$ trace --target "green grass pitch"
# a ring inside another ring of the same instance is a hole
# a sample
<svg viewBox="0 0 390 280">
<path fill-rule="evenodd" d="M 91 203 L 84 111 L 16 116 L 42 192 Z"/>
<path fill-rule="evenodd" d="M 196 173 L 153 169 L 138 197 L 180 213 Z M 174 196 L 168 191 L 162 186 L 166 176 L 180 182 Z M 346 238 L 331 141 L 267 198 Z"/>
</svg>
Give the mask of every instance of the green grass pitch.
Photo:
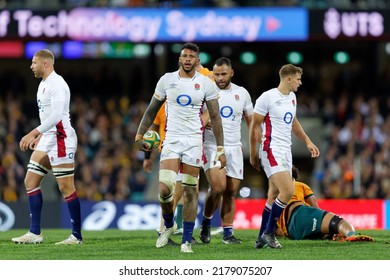
<svg viewBox="0 0 390 280">
<path fill-rule="evenodd" d="M 12 237 L 24 234 L 27 230 L 12 230 L 0 233 L 0 260 L 7 260 L 390 260 L 390 230 L 363 230 L 358 232 L 371 235 L 375 238 L 375 242 L 338 242 L 326 240 L 314 240 L 294 241 L 283 238 L 278 239 L 284 247 L 280 250 L 268 249 L 253 249 L 254 242 L 257 237 L 257 230 L 235 230 L 235 236 L 243 240 L 243 244 L 233 245 L 222 244 L 220 235 L 213 236 L 210 244 L 197 244 L 192 246 L 194 254 L 181 254 L 179 246 L 167 246 L 157 249 L 155 245 L 157 234 L 156 230 L 140 231 L 124 231 L 112 229 L 101 231 L 83 231 L 84 243 L 80 246 L 62 246 L 54 245 L 55 242 L 65 239 L 70 233 L 70 229 L 43 229 L 44 240 L 42 244 L 27 245 L 15 244 L 11 241 Z M 181 244 L 181 236 L 171 236 L 174 241 Z M 199 230 L 195 230 L 194 237 L 199 241 Z"/>
</svg>

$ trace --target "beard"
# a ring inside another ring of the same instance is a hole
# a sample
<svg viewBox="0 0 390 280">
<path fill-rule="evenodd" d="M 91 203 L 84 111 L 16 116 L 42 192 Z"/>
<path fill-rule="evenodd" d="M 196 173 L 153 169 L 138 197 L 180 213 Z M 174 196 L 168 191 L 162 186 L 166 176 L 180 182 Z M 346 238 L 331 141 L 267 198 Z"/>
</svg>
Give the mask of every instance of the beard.
<svg viewBox="0 0 390 280">
<path fill-rule="evenodd" d="M 221 88 L 219 89 L 224 90 L 228 88 L 231 82 L 231 79 L 229 79 L 225 81 L 223 83 L 219 83 L 217 82 L 218 89 L 219 88 Z"/>
<path fill-rule="evenodd" d="M 184 64 L 180 63 L 179 62 L 179 67 L 181 67 L 184 72 L 188 74 L 189 73 L 195 69 L 195 65 L 191 65 L 191 66 L 190 68 L 186 67 L 185 66 Z"/>
<path fill-rule="evenodd" d="M 33 72 L 34 77 L 37 78 L 42 78 L 43 76 L 41 72 L 40 71 L 37 71 Z"/>
</svg>

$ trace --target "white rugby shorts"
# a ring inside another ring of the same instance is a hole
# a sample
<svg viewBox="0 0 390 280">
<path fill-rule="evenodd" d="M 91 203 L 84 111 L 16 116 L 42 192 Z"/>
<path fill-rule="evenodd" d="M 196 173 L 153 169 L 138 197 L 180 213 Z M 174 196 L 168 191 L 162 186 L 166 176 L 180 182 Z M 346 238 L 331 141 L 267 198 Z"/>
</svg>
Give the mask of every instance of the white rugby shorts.
<svg viewBox="0 0 390 280">
<path fill-rule="evenodd" d="M 66 137 L 60 137 L 53 133 L 47 134 L 43 134 L 38 144 L 35 149 L 36 150 L 45 152 L 48 156 L 52 166 L 57 166 L 61 164 L 65 164 L 74 163 L 75 159 L 75 155 L 77 148 L 77 136 L 74 130 L 73 129 L 69 130 L 66 130 Z"/>
<path fill-rule="evenodd" d="M 285 149 L 268 149 L 270 150 L 266 151 L 261 150 L 260 153 L 261 164 L 266 174 L 267 178 L 276 173 L 286 171 L 290 172 L 291 175 L 292 171 L 292 154 L 290 149 L 290 151 Z"/>
<path fill-rule="evenodd" d="M 202 151 L 203 147 L 202 142 L 202 138 L 194 137 L 183 137 L 179 138 L 171 139 L 165 138 L 160 157 L 160 161 L 168 159 L 180 159 L 181 162 L 191 166 L 200 167 L 202 166 Z"/>
<path fill-rule="evenodd" d="M 243 157 L 243 150 L 241 145 L 234 146 L 224 146 L 225 153 L 226 159 L 226 175 L 232 178 L 243 180 L 243 170 L 244 166 Z M 215 154 L 216 156 L 217 147 L 214 143 L 206 142 L 204 144 L 204 156 L 205 156 L 203 168 L 205 172 L 209 169 L 215 167 L 220 167 L 220 163 L 218 160 L 214 165 Z"/>
</svg>

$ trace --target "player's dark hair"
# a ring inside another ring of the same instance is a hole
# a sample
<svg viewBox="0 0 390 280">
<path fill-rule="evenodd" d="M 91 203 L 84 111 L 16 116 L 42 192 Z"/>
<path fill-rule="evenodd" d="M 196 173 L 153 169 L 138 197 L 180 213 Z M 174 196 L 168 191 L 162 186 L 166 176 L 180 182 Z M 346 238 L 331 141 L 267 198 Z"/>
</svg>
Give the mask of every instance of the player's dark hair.
<svg viewBox="0 0 390 280">
<path fill-rule="evenodd" d="M 232 67 L 232 64 L 230 59 L 225 57 L 220 57 L 222 58 L 218 58 L 215 62 L 215 65 L 218 66 L 226 65 L 230 67 Z"/>
<path fill-rule="evenodd" d="M 183 49 L 188 49 L 195 52 L 199 54 L 199 49 L 198 45 L 197 45 L 193 43 L 186 43 L 182 45 L 181 51 L 185 50 Z"/>
<path fill-rule="evenodd" d="M 298 180 L 299 174 L 299 169 L 293 165 L 292 168 L 292 177 L 296 180 Z"/>
</svg>

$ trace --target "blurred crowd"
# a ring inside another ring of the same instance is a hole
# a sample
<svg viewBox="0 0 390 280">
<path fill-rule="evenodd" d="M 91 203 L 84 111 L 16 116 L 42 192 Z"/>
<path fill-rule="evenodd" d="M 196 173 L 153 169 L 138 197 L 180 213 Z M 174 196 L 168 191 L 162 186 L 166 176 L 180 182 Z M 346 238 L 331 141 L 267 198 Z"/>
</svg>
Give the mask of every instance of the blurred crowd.
<svg viewBox="0 0 390 280">
<path fill-rule="evenodd" d="M 312 175 L 314 185 L 319 192 L 317 196 L 325 198 L 366 198 L 370 199 L 379 198 L 390 199 L 390 99 L 389 94 L 390 86 L 389 71 L 387 66 L 377 73 L 373 81 L 368 81 L 367 76 L 371 73 L 364 67 L 364 63 L 354 69 L 344 70 L 338 73 L 335 79 L 331 80 L 327 78 L 323 79 L 317 77 L 318 85 L 313 87 L 307 73 L 303 80 L 304 85 L 298 94 L 298 116 L 303 116 L 308 114 L 321 116 L 323 125 L 323 131 L 317 131 L 322 135 L 321 156 Z M 310 90 L 306 92 L 305 88 L 310 86 Z"/>
<path fill-rule="evenodd" d="M 324 147 L 322 156 L 323 164 L 316 174 L 324 197 L 329 198 L 367 198 L 371 199 L 380 198 L 390 198 L 390 113 L 390 98 L 382 100 L 375 96 L 366 98 L 361 94 L 354 95 L 349 92 L 342 92 L 336 104 L 327 99 L 322 109 L 326 110 L 327 132 L 324 138 Z"/>
<path fill-rule="evenodd" d="M 341 90 L 334 95 L 325 95 L 307 92 L 303 89 L 298 95 L 298 116 L 316 116 L 322 119 L 324 131 L 318 132 L 323 135 L 323 141 L 319 145 L 323 152 L 312 175 L 318 185 L 318 198 L 390 198 L 390 104 L 390 98 L 385 93 L 388 86 L 384 85 L 381 93 L 369 95 L 362 92 L 352 92 L 345 89 Z M 81 94 L 76 83 L 69 77 L 69 84 L 74 90 L 72 95 L 71 118 L 78 135 L 79 144 L 77 153 L 76 184 L 81 199 L 96 200 L 144 200 L 148 182 L 154 174 L 145 173 L 142 167 L 143 153 L 138 151 L 133 142 L 139 122 L 147 105 L 144 99 L 131 99 L 126 95 L 89 95 Z M 25 198 L 24 179 L 29 154 L 20 152 L 18 145 L 20 138 L 38 124 L 35 100 L 22 99 L 20 92 L 24 91 L 22 78 L 12 75 L 6 71 L 0 72 L 0 164 L 0 180 L 1 200 L 10 202 Z M 90 80 L 89 87 L 98 88 L 103 85 L 93 84 Z M 305 83 L 310 84 L 310 75 L 305 76 Z M 103 83 L 113 84 L 112 80 Z M 82 77 L 85 82 L 88 77 Z"/>
<path fill-rule="evenodd" d="M 75 172 L 75 182 L 80 198 L 97 201 L 102 199 L 122 201 L 138 195 L 141 199 L 148 179 L 148 174 L 144 173 L 142 167 L 143 153 L 139 152 L 134 145 L 133 141 L 139 121 L 147 105 L 143 102 L 131 104 L 127 97 L 114 97 L 104 100 L 97 97 L 86 100 L 79 96 L 73 96 L 72 101 L 72 121 L 77 132 L 79 144 L 77 154 L 77 166 Z M 10 94 L 6 96 L 1 95 L 0 104 L 0 179 L 1 199 L 9 202 L 17 200 L 25 195 L 23 179 L 25 175 L 28 153 L 21 153 L 18 146 L 18 140 L 39 120 L 27 118 L 23 113 L 23 105 Z"/>
</svg>

